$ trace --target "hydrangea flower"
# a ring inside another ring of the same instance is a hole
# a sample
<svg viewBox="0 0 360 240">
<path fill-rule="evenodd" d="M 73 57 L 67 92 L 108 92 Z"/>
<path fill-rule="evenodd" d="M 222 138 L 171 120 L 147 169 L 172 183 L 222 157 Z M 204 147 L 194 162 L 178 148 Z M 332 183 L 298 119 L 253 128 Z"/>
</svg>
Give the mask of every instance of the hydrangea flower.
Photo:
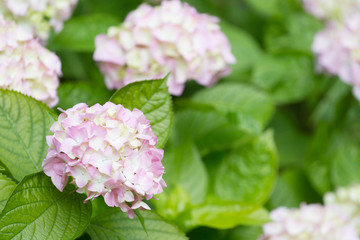
<svg viewBox="0 0 360 240">
<path fill-rule="evenodd" d="M 340 0 L 342 1 L 336 0 L 303 0 L 304 6 L 306 10 L 311 14 L 320 19 L 328 21 L 329 20 L 337 20 L 341 21 L 344 17 L 355 13 L 360 11 L 360 0 Z"/>
<path fill-rule="evenodd" d="M 351 217 L 352 221 L 352 223 L 356 226 L 359 231 L 360 229 L 360 185 L 351 185 L 353 186 L 346 187 L 342 187 L 337 189 L 336 192 L 330 192 L 324 195 L 324 201 L 325 205 L 334 205 L 338 206 L 347 214 Z"/>
<path fill-rule="evenodd" d="M 349 216 L 341 211 L 341 209 L 335 206 L 324 206 L 317 204 L 305 205 L 307 204 L 302 204 L 299 209 L 290 209 L 283 207 L 273 210 L 270 215 L 273 221 L 264 225 L 263 227 L 264 235 L 260 237 L 260 240 L 305 240 L 337 240 L 341 239 L 352 240 L 359 240 L 356 229 L 349 221 Z"/>
<path fill-rule="evenodd" d="M 325 29 L 316 34 L 312 47 L 313 51 L 316 55 L 317 63 L 317 67 L 319 71 L 330 73 L 330 74 L 339 76 L 344 82 L 353 86 L 353 92 L 356 98 L 360 100 L 360 38 L 359 40 L 360 32 L 360 14 L 356 14 L 350 16 L 345 19 L 342 25 L 337 24 L 333 22 L 329 23 Z"/>
<path fill-rule="evenodd" d="M 6 21 L 0 14 L 0 88 L 5 88 L 18 91 L 22 93 L 33 97 L 38 100 L 43 102 L 52 107 L 56 105 L 58 101 L 57 92 L 57 88 L 59 84 L 58 76 L 61 75 L 61 63 L 58 57 L 53 53 L 44 48 L 37 40 L 33 39 L 32 35 L 19 26 L 16 26 L 14 22 Z"/>
<path fill-rule="evenodd" d="M 10 18 L 10 19 L 15 21 L 16 23 L 25 27 L 31 32 L 38 37 L 43 40 L 47 40 L 51 28 L 53 28 L 56 32 L 60 32 L 63 27 L 63 22 L 68 19 L 71 15 L 73 10 L 77 4 L 78 0 L 0 0 L 0 13 L 4 14 L 6 18 Z"/>
<path fill-rule="evenodd" d="M 221 32 L 217 18 L 204 14 L 200 14 L 192 7 L 178 0 L 162 1 L 161 5 L 154 7 L 144 4 L 128 15 L 124 23 L 118 27 L 110 27 L 106 35 L 98 35 L 95 42 L 96 48 L 93 59 L 98 62 L 101 70 L 105 76 L 106 85 L 110 89 L 118 89 L 132 82 L 144 79 L 154 79 L 164 77 L 167 73 L 171 72 L 168 82 L 169 92 L 174 95 L 180 95 L 183 91 L 185 82 L 193 79 L 202 85 L 209 86 L 217 82 L 219 78 L 227 75 L 230 71 L 229 64 L 235 63 L 235 59 L 231 52 L 229 43 L 225 35 Z"/>
<path fill-rule="evenodd" d="M 90 107 L 83 103 L 77 104 L 72 108 L 62 112 L 57 120 L 50 129 L 55 134 L 47 137 L 49 148 L 46 158 L 42 164 L 45 174 L 50 176 L 55 186 L 62 191 L 67 182 L 69 177 L 73 177 L 72 183 L 78 187 L 77 192 L 87 193 L 87 200 L 103 195 L 107 205 L 120 207 L 123 212 L 127 212 L 130 218 L 134 216 L 133 209 L 150 209 L 148 205 L 142 201 L 145 197 L 148 201 L 156 194 L 161 193 L 166 185 L 162 177 L 164 169 L 161 161 L 163 157 L 163 150 L 156 148 L 157 138 L 152 131 L 150 124 L 141 111 L 136 109 L 130 111 L 122 106 L 108 102 L 102 106 L 98 104 Z"/>
</svg>

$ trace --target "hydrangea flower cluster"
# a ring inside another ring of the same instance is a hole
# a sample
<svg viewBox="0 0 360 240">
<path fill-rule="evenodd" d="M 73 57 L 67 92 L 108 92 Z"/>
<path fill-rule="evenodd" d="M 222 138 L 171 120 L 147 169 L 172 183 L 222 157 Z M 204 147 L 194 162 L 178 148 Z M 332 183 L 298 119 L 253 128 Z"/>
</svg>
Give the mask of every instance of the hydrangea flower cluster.
<svg viewBox="0 0 360 240">
<path fill-rule="evenodd" d="M 22 93 L 33 97 L 38 100 L 43 102 L 52 107 L 58 103 L 57 90 L 59 83 L 58 75 L 61 75 L 61 63 L 59 58 L 53 53 L 44 48 L 37 40 L 33 39 L 32 35 L 19 26 L 16 26 L 14 22 L 6 21 L 0 14 L 0 87 L 18 91 Z"/>
<path fill-rule="evenodd" d="M 130 111 L 122 106 L 108 102 L 102 106 L 98 104 L 90 107 L 83 103 L 78 104 L 60 114 L 58 121 L 52 125 L 51 131 L 55 134 L 47 137 L 49 148 L 46 158 L 42 164 L 45 174 L 50 176 L 55 186 L 62 191 L 67 182 L 69 177 L 73 177 L 72 183 L 78 187 L 77 192 L 86 193 L 89 200 L 102 195 L 107 205 L 120 207 L 123 212 L 127 212 L 131 219 L 134 215 L 133 209 L 150 209 L 148 205 L 142 201 L 145 197 L 148 201 L 156 194 L 161 193 L 166 185 L 162 177 L 164 169 L 161 161 L 163 157 L 163 150 L 155 148 L 157 138 L 152 131 L 150 124 L 141 111 L 136 109 Z"/>
<path fill-rule="evenodd" d="M 25 27 L 35 35 L 43 40 L 47 40 L 51 28 L 53 28 L 56 32 L 60 32 L 63 27 L 63 22 L 68 19 L 71 15 L 73 10 L 77 4 L 78 0 L 0 0 L 0 13 L 5 15 L 5 17 L 15 21 L 16 23 Z"/>
<path fill-rule="evenodd" d="M 303 0 L 305 9 L 316 17 L 325 21 L 325 29 L 317 33 L 313 42 L 312 49 L 316 56 L 317 62 L 317 68 L 320 72 L 324 72 L 332 75 L 339 76 L 342 81 L 353 86 L 354 87 L 353 92 L 355 97 L 360 101 L 360 79 L 359 75 L 360 71 L 360 56 L 359 52 L 360 48 L 360 40 L 359 36 L 360 32 L 360 0 L 345 0 L 340 2 L 335 0 Z"/>
<path fill-rule="evenodd" d="M 202 85 L 209 86 L 217 82 L 219 78 L 227 75 L 230 71 L 229 64 L 235 63 L 235 59 L 231 52 L 231 48 L 227 39 L 220 29 L 217 18 L 204 14 L 200 14 L 192 7 L 177 0 L 162 1 L 161 5 L 154 7 L 144 4 L 128 15 L 122 26 L 109 28 L 107 34 L 97 36 L 94 57 L 105 77 L 106 86 L 110 89 L 118 89 L 132 82 L 140 80 L 161 78 L 171 71 L 171 75 L 168 80 L 169 92 L 174 95 L 181 95 L 186 81 L 193 79 Z"/>
<path fill-rule="evenodd" d="M 353 186 L 346 187 L 342 187 L 337 189 L 336 192 L 330 192 L 324 195 L 324 203 L 327 205 L 335 205 L 340 207 L 345 213 L 351 217 L 352 224 L 354 224 L 360 232 L 360 185 L 351 185 Z"/>
<path fill-rule="evenodd" d="M 328 23 L 326 28 L 318 33 L 315 37 L 312 48 L 314 53 L 316 54 L 317 64 L 317 68 L 322 71 L 339 76 L 344 82 L 353 86 L 353 92 L 356 98 L 360 101 L 360 21 L 360 14 L 354 14 L 344 19 L 342 26 L 334 22 Z"/>
<path fill-rule="evenodd" d="M 350 222 L 350 218 L 347 214 L 343 213 L 341 209 L 334 205 L 328 206 L 324 206 L 317 204 L 305 205 L 307 204 L 302 204 L 299 209 L 290 209 L 283 207 L 281 207 L 271 212 L 271 217 L 274 222 L 267 223 L 263 227 L 264 235 L 260 237 L 260 240 L 278 240 L 282 239 L 313 240 L 337 240 L 341 239 L 352 240 L 359 240 L 356 229 Z"/>
<path fill-rule="evenodd" d="M 346 16 L 353 14 L 360 11 L 360 0 L 340 0 L 342 1 L 334 0 L 303 0 L 304 6 L 307 11 L 311 14 L 320 19 L 325 20 L 342 20 Z"/>
</svg>

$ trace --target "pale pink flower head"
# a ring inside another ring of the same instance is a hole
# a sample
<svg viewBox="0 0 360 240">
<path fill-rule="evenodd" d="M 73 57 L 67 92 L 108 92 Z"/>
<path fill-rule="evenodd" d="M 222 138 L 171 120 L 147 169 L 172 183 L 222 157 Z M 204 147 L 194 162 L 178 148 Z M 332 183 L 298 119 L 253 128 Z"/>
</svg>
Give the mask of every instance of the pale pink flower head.
<svg viewBox="0 0 360 240">
<path fill-rule="evenodd" d="M 353 92 L 356 98 L 360 101 L 360 22 L 360 13 L 346 17 L 342 25 L 334 22 L 329 23 L 324 30 L 321 31 L 316 34 L 312 47 L 314 54 L 315 52 L 317 63 L 317 67 L 320 72 L 325 72 L 330 74 L 339 76 L 344 82 L 353 86 Z"/>
<path fill-rule="evenodd" d="M 356 226 L 359 231 L 360 229 L 360 186 L 359 184 L 355 184 L 347 187 L 341 187 L 336 190 L 336 192 L 332 192 L 326 193 L 324 197 L 324 201 L 325 205 L 335 205 L 342 209 L 345 213 L 349 215 L 351 218 L 352 223 Z"/>
<path fill-rule="evenodd" d="M 21 26 L 16 26 L 14 22 L 4 20 L 4 19 L 0 14 L 0 88 L 4 88 L 18 91 L 24 94 L 32 97 L 47 104 L 48 106 L 53 107 L 58 103 L 57 90 L 59 83 L 58 75 L 61 75 L 61 64 L 60 60 L 56 55 L 45 48 L 36 40 L 32 37 L 31 33 L 27 32 Z"/>
<path fill-rule="evenodd" d="M 322 20 L 327 20 L 325 21 L 334 20 L 341 21 L 345 16 L 351 15 L 360 11 L 360 0 L 303 0 L 305 10 L 316 17 Z"/>
<path fill-rule="evenodd" d="M 197 13 L 196 9 L 178 0 L 162 1 L 161 5 L 153 7 L 146 4 L 140 6 L 128 15 L 124 23 L 118 27 L 110 27 L 106 35 L 98 35 L 95 41 L 96 48 L 93 59 L 98 62 L 99 66 L 105 77 L 106 86 L 110 89 L 118 89 L 132 82 L 145 79 L 163 78 L 167 73 L 171 73 L 167 83 L 170 93 L 174 95 L 181 95 L 186 82 L 192 79 L 205 86 L 210 86 L 216 83 L 218 79 L 229 74 L 230 70 L 229 64 L 235 63 L 228 40 L 219 27 L 217 18 L 204 14 Z"/>
<path fill-rule="evenodd" d="M 52 125 L 51 130 L 54 134 L 46 138 L 49 146 L 47 155 L 42 165 L 46 175 L 50 176 L 55 186 L 62 192 L 70 176 L 72 179 L 72 183 L 78 187 L 77 192 L 86 193 L 89 200 L 102 195 L 107 205 L 112 207 L 118 206 L 132 218 L 134 214 L 133 209 L 149 209 L 148 205 L 142 201 L 145 197 L 148 201 L 156 194 L 161 193 L 166 185 L 162 177 L 164 173 L 164 168 L 161 161 L 163 157 L 163 149 L 156 149 L 157 138 L 152 131 L 150 124 L 141 111 L 136 109 L 130 111 L 122 106 L 108 102 L 102 106 L 98 104 L 89 107 L 83 103 L 78 104 L 60 114 L 58 121 Z"/>
<path fill-rule="evenodd" d="M 18 24 L 26 28 L 42 40 L 48 40 L 50 30 L 53 29 L 57 33 L 62 30 L 64 21 L 71 17 L 72 12 L 77 4 L 78 0 L 0 0 L 0 13 L 4 14 L 6 18 L 13 20 Z"/>
<path fill-rule="evenodd" d="M 263 227 L 264 235 L 260 237 L 260 240 L 278 240 L 283 239 L 290 240 L 294 239 L 305 240 L 337 240 L 341 239 L 352 240 L 359 240 L 356 229 L 350 222 L 349 216 L 343 213 L 341 209 L 335 206 L 324 206 L 317 204 L 305 205 L 307 204 L 302 204 L 299 209 L 290 209 L 283 207 L 273 210 L 270 215 L 273 221 L 264 225 Z"/>
</svg>

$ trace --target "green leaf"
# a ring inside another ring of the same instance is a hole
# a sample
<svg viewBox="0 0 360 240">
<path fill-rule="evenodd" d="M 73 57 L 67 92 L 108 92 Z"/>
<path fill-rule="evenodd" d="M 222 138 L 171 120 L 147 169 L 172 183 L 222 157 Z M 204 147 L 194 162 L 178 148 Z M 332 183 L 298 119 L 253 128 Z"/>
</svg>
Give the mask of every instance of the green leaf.
<svg viewBox="0 0 360 240">
<path fill-rule="evenodd" d="M 131 110 L 135 108 L 141 110 L 149 121 L 150 121 L 152 130 L 158 138 L 157 148 L 162 148 L 165 144 L 169 136 L 173 117 L 171 96 L 169 95 L 166 83 L 167 78 L 159 80 L 148 80 L 132 83 L 120 89 L 109 99 L 116 104 L 122 104 L 126 108 Z"/>
<path fill-rule="evenodd" d="M 85 103 L 91 106 L 97 103 L 104 104 L 111 96 L 111 92 L 105 88 L 101 88 L 97 87 L 95 88 L 88 83 L 82 82 L 68 82 L 60 84 L 58 89 L 58 93 L 59 99 L 58 107 L 63 109 L 67 109 L 72 107 L 78 103 L 81 102 Z"/>
<path fill-rule="evenodd" d="M 50 128 L 56 117 L 48 107 L 32 98 L 28 97 L 16 92 L 4 90 L 0 90 L 0 160 L 12 174 L 15 179 L 20 180 L 26 175 L 40 171 L 42 162 L 46 155 L 47 149 L 46 136 L 51 134 Z"/>
<path fill-rule="evenodd" d="M 0 213 L 1 213 L 8 199 L 15 188 L 16 187 L 16 183 L 2 174 L 0 174 Z"/>
<path fill-rule="evenodd" d="M 192 109 L 192 103 L 196 107 L 196 105 L 204 105 L 214 109 L 218 112 L 226 116 L 242 130 L 249 133 L 260 133 L 271 117 L 274 111 L 274 106 L 272 100 L 264 93 L 248 85 L 233 83 L 223 83 L 225 84 L 220 84 L 211 88 L 200 91 L 192 97 L 192 102 L 188 107 Z"/>
<path fill-rule="evenodd" d="M 286 17 L 286 21 L 282 20 L 272 22 L 267 28 L 265 34 L 265 44 L 268 52 L 275 53 L 292 53 L 305 56 L 312 57 L 312 52 L 311 48 L 314 36 L 317 32 L 323 28 L 323 24 L 317 19 L 303 12 L 291 14 Z"/>
<path fill-rule="evenodd" d="M 212 151 L 218 151 L 238 147 L 252 139 L 254 136 L 241 129 L 234 123 L 228 117 L 214 111 L 196 111 L 192 109 L 190 110 L 185 110 L 177 112 L 174 119 L 174 127 L 171 136 L 172 143 L 180 143 L 186 141 L 189 137 L 195 143 L 202 157 Z"/>
<path fill-rule="evenodd" d="M 256 140 L 223 156 L 221 160 L 217 163 L 212 162 L 212 164 L 217 164 L 211 168 L 216 168 L 216 173 L 211 175 L 212 179 L 214 179 L 214 192 L 215 196 L 219 201 L 224 200 L 238 202 L 249 205 L 261 205 L 265 203 L 270 195 L 274 184 L 277 171 L 277 154 L 272 132 L 268 131 L 262 135 Z"/>
<path fill-rule="evenodd" d="M 310 58 L 297 56 L 277 56 L 277 57 L 269 55 L 269 56 L 262 58 L 255 67 L 253 73 L 252 82 L 258 86 L 269 92 L 270 95 L 275 99 L 278 104 L 286 104 L 302 100 L 311 92 L 314 86 L 313 63 Z"/>
<path fill-rule="evenodd" d="M 241 224 L 252 225 L 261 225 L 265 223 L 271 221 L 267 211 L 262 208 L 257 208 L 253 206 L 244 206 L 240 204 L 227 204 L 221 205 L 216 203 L 214 204 L 208 204 L 192 209 L 190 213 L 192 218 L 187 223 L 187 225 L 192 227 L 199 226 L 206 226 L 215 228 L 224 229 L 232 228 L 236 226 Z"/>
<path fill-rule="evenodd" d="M 168 185 L 168 189 L 166 191 L 171 191 L 172 186 L 181 186 L 188 194 L 190 198 L 190 202 L 193 204 L 199 204 L 205 201 L 207 191 L 207 187 L 208 179 L 206 169 L 202 161 L 200 154 L 195 146 L 192 142 L 190 137 L 179 144 L 174 144 L 170 140 L 165 149 L 165 155 L 163 161 L 164 166 L 166 170 L 166 174 L 164 175 L 164 179 Z"/>
<path fill-rule="evenodd" d="M 2 240 L 13 239 L 74 239 L 80 235 L 86 228 L 89 223 L 91 216 L 91 205 L 89 202 L 84 205 L 85 195 L 81 195 L 75 192 L 75 186 L 69 185 L 61 192 L 54 186 L 50 178 L 42 173 L 38 173 L 32 175 L 26 176 L 18 185 L 13 192 L 0 216 L 0 235 Z"/>
<path fill-rule="evenodd" d="M 247 4 L 249 4 L 253 9 L 262 14 L 266 16 L 271 16 L 275 15 L 278 11 L 278 0 L 265 0 L 267 1 L 259 0 L 245 0 Z"/>
<path fill-rule="evenodd" d="M 359 160 L 360 156 L 360 143 L 357 134 L 358 130 L 350 125 L 350 121 L 345 123 L 347 124 L 335 126 L 328 124 L 319 125 L 318 129 L 308 151 L 306 165 L 307 174 L 311 182 L 317 191 L 322 194 L 332 190 L 337 187 L 349 185 L 355 183 L 360 183 L 360 175 L 358 174 L 360 170 L 360 164 Z M 359 107 L 357 107 L 357 111 L 360 111 Z M 344 116 L 345 120 L 348 116 Z"/>
<path fill-rule="evenodd" d="M 244 71 L 248 70 L 258 61 L 262 54 L 262 52 L 259 46 L 255 40 L 246 32 L 237 27 L 234 26 L 224 21 L 221 21 L 220 24 L 221 29 L 227 37 L 230 43 L 232 48 L 231 50 L 237 61 L 232 67 L 232 72 L 229 78 L 234 79 L 241 75 Z"/>
<path fill-rule="evenodd" d="M 322 202 L 321 196 L 316 193 L 310 184 L 305 173 L 304 173 L 302 169 L 296 168 L 288 169 L 281 173 L 278 179 L 273 192 L 269 201 L 268 206 L 272 209 L 282 206 L 292 208 L 298 208 L 302 202 L 311 203 Z"/>
<path fill-rule="evenodd" d="M 240 226 L 230 231 L 229 235 L 227 240 L 258 240 L 261 235 L 262 235 L 263 231 L 261 226 Z"/>
<path fill-rule="evenodd" d="M 139 209 L 135 209 L 134 212 L 141 224 L 143 228 L 143 229 L 146 233 L 147 235 L 148 233 L 145 225 L 145 221 L 144 218 L 141 214 Z"/>
<path fill-rule="evenodd" d="M 52 50 L 65 50 L 70 51 L 89 52 L 93 52 L 95 48 L 95 37 L 100 34 L 105 33 L 110 26 L 117 25 L 122 21 L 118 18 L 110 15 L 104 14 L 95 14 L 91 15 L 87 15 L 75 17 L 71 18 L 69 21 L 65 22 L 63 30 L 57 35 L 53 39 L 49 39 L 48 48 Z"/>
<path fill-rule="evenodd" d="M 287 167 L 302 166 L 305 158 L 305 154 L 311 138 L 311 135 L 306 134 L 295 122 L 300 120 L 292 116 L 291 118 L 291 113 L 278 109 L 274 117 L 268 126 L 275 131 L 274 137 L 276 145 L 279 153 L 279 157 L 280 167 Z"/>
<path fill-rule="evenodd" d="M 185 234 L 181 232 L 174 226 L 166 222 L 160 217 L 152 211 L 143 211 L 142 214 L 145 220 L 145 225 L 148 232 L 148 236 L 145 232 L 140 222 L 136 219 L 129 219 L 126 213 L 123 213 L 119 208 L 112 208 L 93 219 L 87 229 L 87 233 L 91 236 L 92 240 L 104 240 L 108 239 L 131 240 L 181 240 L 186 239 Z"/>
</svg>

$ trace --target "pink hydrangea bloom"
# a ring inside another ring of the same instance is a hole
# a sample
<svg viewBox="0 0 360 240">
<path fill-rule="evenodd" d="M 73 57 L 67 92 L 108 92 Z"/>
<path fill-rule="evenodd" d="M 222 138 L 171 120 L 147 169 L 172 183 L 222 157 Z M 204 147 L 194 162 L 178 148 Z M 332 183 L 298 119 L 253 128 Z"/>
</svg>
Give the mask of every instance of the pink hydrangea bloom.
<svg viewBox="0 0 360 240">
<path fill-rule="evenodd" d="M 118 89 L 132 82 L 139 80 L 161 78 L 171 71 L 168 81 L 169 92 L 174 95 L 180 95 L 183 91 L 185 82 L 193 79 L 202 85 L 209 86 L 217 82 L 219 78 L 229 74 L 230 70 L 229 64 L 235 63 L 235 59 L 231 52 L 229 43 L 225 35 L 221 32 L 217 18 L 204 14 L 200 14 L 192 7 L 177 0 L 163 1 L 160 6 L 153 7 L 143 3 L 139 8 L 129 14 L 123 24 L 118 27 L 111 27 L 106 35 L 98 35 L 95 42 L 96 48 L 93 59 L 98 62 L 101 70 L 105 76 L 106 85 L 110 89 Z"/>
<path fill-rule="evenodd" d="M 360 11 L 360 0 L 340 0 L 342 1 L 336 0 L 302 0 L 304 4 L 305 9 L 311 14 L 320 19 L 325 20 L 337 20 L 341 21 L 344 17 L 355 13 Z"/>
<path fill-rule="evenodd" d="M 0 87 L 18 91 L 22 93 L 33 97 L 38 100 L 43 102 L 52 107 L 56 105 L 58 101 L 57 92 L 59 81 L 58 76 L 61 75 L 61 63 L 58 57 L 53 53 L 44 48 L 37 40 L 33 39 L 32 35 L 14 23 L 6 20 L 0 15 Z"/>
<path fill-rule="evenodd" d="M 16 23 L 25 27 L 31 31 L 35 35 L 44 41 L 48 38 L 51 27 L 57 32 L 61 31 L 63 27 L 63 22 L 68 19 L 71 15 L 73 10 L 77 4 L 78 0 L 0 0 L 0 13 L 5 15 L 5 17 L 15 21 Z"/>
<path fill-rule="evenodd" d="M 360 13 L 347 17 L 341 25 L 333 22 L 329 23 L 325 29 L 316 34 L 312 47 L 313 51 L 316 55 L 317 65 L 318 70 L 324 72 L 339 76 L 344 82 L 353 86 L 353 92 L 356 98 L 360 100 L 360 37 Z"/>
<path fill-rule="evenodd" d="M 358 184 L 356 185 L 352 185 L 348 187 L 341 187 L 336 190 L 336 192 L 330 192 L 324 195 L 324 201 L 325 205 L 335 205 L 342 209 L 345 213 L 351 217 L 352 224 L 354 224 L 357 228 L 360 233 L 360 185 Z"/>
<path fill-rule="evenodd" d="M 98 104 L 90 107 L 83 103 L 78 104 L 60 114 L 58 121 L 52 125 L 51 131 L 55 134 L 47 137 L 49 148 L 47 156 L 42 165 L 46 175 L 50 176 L 55 186 L 62 191 L 70 175 L 73 179 L 72 183 L 78 187 L 77 192 L 88 194 L 87 200 L 102 195 L 107 205 L 119 207 L 132 218 L 134 214 L 133 210 L 138 208 L 143 209 L 149 209 L 149 206 L 142 201 L 145 197 L 148 201 L 156 194 L 161 193 L 166 185 L 162 177 L 164 169 L 161 161 L 163 157 L 163 150 L 156 148 L 157 138 L 152 131 L 150 124 L 142 112 L 136 109 L 130 111 L 122 106 L 108 102 L 102 106 Z"/>
<path fill-rule="evenodd" d="M 352 240 L 359 240 L 356 229 L 349 221 L 349 216 L 344 213 L 337 206 L 324 206 L 316 204 L 306 205 L 307 204 L 302 204 L 299 209 L 290 209 L 283 207 L 276 209 L 271 212 L 271 217 L 273 222 L 268 223 L 263 226 L 264 235 L 259 240 L 278 240 L 282 239 L 291 240 L 295 239 L 302 240 L 337 240 L 341 239 Z"/>
</svg>

